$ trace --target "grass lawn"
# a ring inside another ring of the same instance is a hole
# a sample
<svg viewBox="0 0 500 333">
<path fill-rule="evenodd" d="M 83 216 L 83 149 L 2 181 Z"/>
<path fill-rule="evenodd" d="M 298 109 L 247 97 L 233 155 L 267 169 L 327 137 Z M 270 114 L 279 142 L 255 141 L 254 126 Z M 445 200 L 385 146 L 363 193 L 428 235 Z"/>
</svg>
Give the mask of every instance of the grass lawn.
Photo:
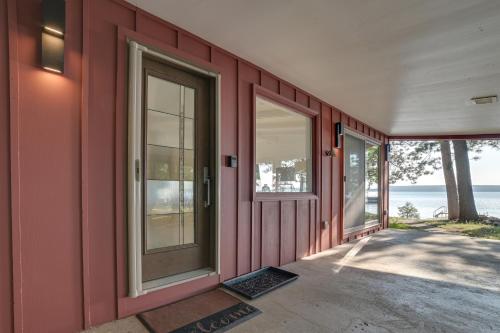
<svg viewBox="0 0 500 333">
<path fill-rule="evenodd" d="M 389 224 L 389 228 L 396 229 L 404 230 L 408 229 L 412 229 L 413 228 L 409 225 L 405 223 L 399 222 L 392 222 Z"/>
<path fill-rule="evenodd" d="M 406 220 L 399 218 L 390 218 L 389 228 L 404 230 L 412 229 L 425 230 L 431 228 L 438 228 L 449 232 L 460 233 L 472 237 L 500 240 L 500 227 L 493 226 L 482 222 L 481 221 L 464 223 L 459 223 L 455 221 L 439 220 L 420 220 L 420 225 L 424 222 L 425 227 L 418 226 L 413 226 Z"/>
<path fill-rule="evenodd" d="M 389 220 L 389 228 L 403 230 L 412 229 L 412 226 L 406 223 L 404 219 L 397 217 L 390 217 Z"/>
<path fill-rule="evenodd" d="M 439 227 L 447 231 L 454 232 L 458 232 L 467 235 L 471 237 L 475 237 L 500 240 L 500 227 L 497 227 L 479 222 L 461 223 L 452 222 L 444 223 L 440 224 Z"/>
</svg>

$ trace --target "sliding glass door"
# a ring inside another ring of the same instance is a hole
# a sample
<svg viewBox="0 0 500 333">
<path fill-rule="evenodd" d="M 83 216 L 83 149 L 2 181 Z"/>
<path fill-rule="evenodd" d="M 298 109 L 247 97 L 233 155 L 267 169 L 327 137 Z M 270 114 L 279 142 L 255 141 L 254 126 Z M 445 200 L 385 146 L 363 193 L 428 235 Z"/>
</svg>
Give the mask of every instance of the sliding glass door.
<svg viewBox="0 0 500 333">
<path fill-rule="evenodd" d="M 380 220 L 380 202 L 379 198 L 380 166 L 380 145 L 357 135 L 346 133 L 344 137 L 344 234 L 346 234 L 378 224 Z"/>
</svg>

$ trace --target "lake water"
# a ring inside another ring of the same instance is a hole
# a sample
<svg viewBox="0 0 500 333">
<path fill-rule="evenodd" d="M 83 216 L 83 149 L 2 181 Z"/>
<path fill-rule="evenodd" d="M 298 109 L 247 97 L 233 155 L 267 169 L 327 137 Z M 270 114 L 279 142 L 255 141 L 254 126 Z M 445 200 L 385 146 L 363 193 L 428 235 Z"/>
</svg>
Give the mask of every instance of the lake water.
<svg viewBox="0 0 500 333">
<path fill-rule="evenodd" d="M 390 216 L 398 216 L 398 208 L 407 202 L 411 202 L 418 210 L 422 218 L 432 218 L 435 210 L 442 206 L 447 206 L 446 192 L 430 192 L 390 191 Z M 478 213 L 491 216 L 500 217 L 500 192 L 474 192 Z"/>
</svg>

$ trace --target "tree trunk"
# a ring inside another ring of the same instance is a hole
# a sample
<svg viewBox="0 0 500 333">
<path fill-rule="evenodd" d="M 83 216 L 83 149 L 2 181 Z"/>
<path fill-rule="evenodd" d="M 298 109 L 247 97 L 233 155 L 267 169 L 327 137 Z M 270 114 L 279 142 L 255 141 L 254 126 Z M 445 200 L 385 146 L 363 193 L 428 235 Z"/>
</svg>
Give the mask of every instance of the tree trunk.
<svg viewBox="0 0 500 333">
<path fill-rule="evenodd" d="M 455 156 L 455 162 L 457 174 L 457 179 L 459 202 L 459 221 L 471 221 L 478 220 L 479 218 L 476 208 L 472 185 L 468 153 L 467 142 L 464 140 L 453 140 L 453 144 Z"/>
<path fill-rule="evenodd" d="M 451 153 L 450 141 L 440 141 L 440 148 L 442 160 L 443 171 L 446 187 L 447 198 L 448 212 L 448 220 L 455 220 L 459 218 L 459 203 L 457 186 Z"/>
</svg>

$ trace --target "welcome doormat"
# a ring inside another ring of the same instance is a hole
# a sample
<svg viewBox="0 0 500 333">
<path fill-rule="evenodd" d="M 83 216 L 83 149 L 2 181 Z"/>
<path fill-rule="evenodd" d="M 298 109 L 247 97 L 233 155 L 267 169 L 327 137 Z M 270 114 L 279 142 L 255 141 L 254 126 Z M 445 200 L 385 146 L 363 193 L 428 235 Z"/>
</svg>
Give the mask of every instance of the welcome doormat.
<svg viewBox="0 0 500 333">
<path fill-rule="evenodd" d="M 266 267 L 254 272 L 246 274 L 231 280 L 226 281 L 222 285 L 227 289 L 237 293 L 249 299 L 253 299 L 280 287 L 297 279 L 299 275 L 274 267 Z"/>
<path fill-rule="evenodd" d="M 139 314 L 137 317 L 151 333 L 165 333 L 169 332 L 178 333 L 191 333 L 223 332 L 261 313 L 258 309 L 220 290 L 214 290 L 182 301 Z"/>
</svg>

